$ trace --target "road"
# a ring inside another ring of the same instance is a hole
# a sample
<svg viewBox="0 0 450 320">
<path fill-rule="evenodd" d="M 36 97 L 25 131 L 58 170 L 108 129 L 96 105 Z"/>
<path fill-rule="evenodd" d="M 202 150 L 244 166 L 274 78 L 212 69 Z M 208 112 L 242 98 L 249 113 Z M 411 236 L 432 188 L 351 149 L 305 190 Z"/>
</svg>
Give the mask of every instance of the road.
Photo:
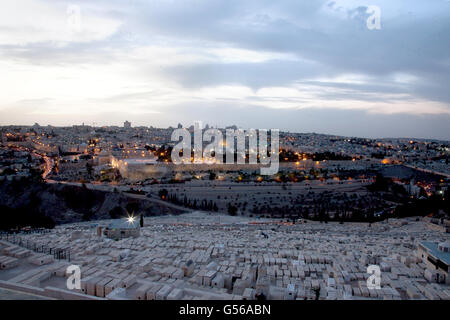
<svg viewBox="0 0 450 320">
<path fill-rule="evenodd" d="M 108 192 L 114 192 L 114 189 L 117 189 L 118 191 L 122 191 L 125 196 L 136 199 L 149 201 L 155 203 L 171 208 L 187 212 L 192 212 L 193 210 L 188 208 L 171 203 L 167 201 L 164 201 L 154 195 L 150 195 L 150 196 L 132 193 L 129 193 L 131 187 L 125 186 L 120 186 L 101 184 L 85 183 L 85 185 L 88 189 L 101 191 Z M 48 180 L 45 182 L 52 184 L 58 184 L 76 186 L 80 187 L 84 184 L 77 182 L 68 182 L 62 181 Z"/>
<path fill-rule="evenodd" d="M 0 300 L 53 300 L 53 299 L 46 297 L 32 294 L 4 288 L 0 288 Z"/>
<path fill-rule="evenodd" d="M 53 159 L 50 158 L 45 155 L 39 154 L 35 152 L 32 153 L 36 156 L 40 156 L 45 162 L 45 169 L 42 175 L 42 178 L 45 180 L 49 174 L 50 174 L 53 169 L 54 163 Z"/>
<path fill-rule="evenodd" d="M 407 164 L 403 164 L 403 166 L 420 171 L 427 173 L 438 175 L 440 175 L 446 177 L 446 178 L 450 178 L 450 175 L 445 173 L 422 168 Z"/>
<path fill-rule="evenodd" d="M 11 146 L 14 148 L 20 151 L 24 151 L 30 153 L 36 157 L 39 158 L 39 157 L 43 159 L 45 163 L 45 168 L 42 177 L 45 180 L 49 174 L 50 174 L 53 169 L 54 163 L 53 159 L 50 158 L 44 154 L 39 154 L 36 150 L 32 150 L 29 148 L 22 146 Z"/>
</svg>

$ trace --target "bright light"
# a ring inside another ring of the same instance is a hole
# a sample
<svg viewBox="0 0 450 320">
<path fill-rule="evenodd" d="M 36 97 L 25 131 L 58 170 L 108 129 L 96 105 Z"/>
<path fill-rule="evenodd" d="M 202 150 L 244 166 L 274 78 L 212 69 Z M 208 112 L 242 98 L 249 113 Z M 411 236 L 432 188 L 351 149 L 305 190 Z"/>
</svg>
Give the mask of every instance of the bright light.
<svg viewBox="0 0 450 320">
<path fill-rule="evenodd" d="M 127 219 L 127 220 L 129 223 L 133 223 L 135 221 L 135 217 L 133 216 L 129 216 Z"/>
</svg>

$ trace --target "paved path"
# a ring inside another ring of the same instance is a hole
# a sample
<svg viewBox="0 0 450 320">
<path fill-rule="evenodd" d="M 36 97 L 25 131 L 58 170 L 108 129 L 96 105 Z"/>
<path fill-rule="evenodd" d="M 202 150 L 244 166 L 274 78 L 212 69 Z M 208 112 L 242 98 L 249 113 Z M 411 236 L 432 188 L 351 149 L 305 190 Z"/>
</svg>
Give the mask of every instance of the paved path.
<svg viewBox="0 0 450 320">
<path fill-rule="evenodd" d="M 28 293 L 21 292 L 9 289 L 0 288 L 0 300 L 50 300 L 50 298 L 36 295 Z"/>
<path fill-rule="evenodd" d="M 189 208 L 171 203 L 167 201 L 164 201 L 155 196 L 147 197 L 149 196 L 138 194 L 128 192 L 131 187 L 125 186 L 112 186 L 108 185 L 98 184 L 85 183 L 85 186 L 89 189 L 110 192 L 114 192 L 115 187 L 119 190 L 123 191 L 123 195 L 132 198 L 136 199 L 145 200 L 153 203 L 157 203 L 164 206 L 175 209 L 185 212 L 192 212 L 193 210 Z M 69 185 L 81 187 L 83 183 L 75 182 L 69 182 L 61 181 L 47 180 L 47 183 Z"/>
<path fill-rule="evenodd" d="M 146 200 L 153 203 L 157 203 L 167 207 L 175 209 L 186 212 L 193 212 L 194 210 L 183 206 L 177 205 L 167 201 L 164 201 L 154 196 L 148 197 L 144 195 L 135 194 L 124 192 L 123 194 L 131 198 Z"/>
<path fill-rule="evenodd" d="M 406 167 L 420 171 L 427 173 L 435 174 L 436 175 L 440 175 L 445 177 L 450 178 L 450 175 L 446 173 L 442 172 L 440 172 L 428 169 L 418 167 L 408 164 L 402 164 Z"/>
</svg>

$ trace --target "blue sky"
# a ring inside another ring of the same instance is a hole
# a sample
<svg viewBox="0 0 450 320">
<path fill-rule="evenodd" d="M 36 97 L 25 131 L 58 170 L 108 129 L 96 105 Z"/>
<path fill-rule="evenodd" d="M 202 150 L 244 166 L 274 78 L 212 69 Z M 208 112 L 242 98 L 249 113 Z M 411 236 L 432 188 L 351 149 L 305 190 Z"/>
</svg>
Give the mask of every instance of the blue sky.
<svg viewBox="0 0 450 320">
<path fill-rule="evenodd" d="M 245 128 L 275 128 L 299 132 L 315 132 L 364 137 L 414 137 L 450 139 L 450 0 L 398 0 L 394 1 L 318 0 L 314 1 L 224 0 L 81 0 L 65 1 L 43 0 L 16 0 L 0 5 L 0 124 L 39 124 L 65 125 L 83 122 L 96 125 L 119 124 L 128 119 L 134 125 L 173 126 L 180 122 L 187 126 L 198 120 L 214 125 L 236 124 Z M 368 6 L 379 6 L 381 27 L 378 31 L 367 28 Z"/>
</svg>

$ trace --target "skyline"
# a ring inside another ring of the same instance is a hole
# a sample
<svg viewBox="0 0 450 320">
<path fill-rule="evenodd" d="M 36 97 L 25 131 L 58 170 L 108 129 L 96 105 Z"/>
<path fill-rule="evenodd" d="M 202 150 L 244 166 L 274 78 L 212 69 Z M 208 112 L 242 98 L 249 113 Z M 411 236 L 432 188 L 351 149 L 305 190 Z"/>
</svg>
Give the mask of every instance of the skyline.
<svg viewBox="0 0 450 320">
<path fill-rule="evenodd" d="M 70 125 L 75 124 L 120 125 L 127 119 L 137 126 L 173 127 L 179 122 L 186 126 L 198 119 L 215 126 L 236 125 L 241 127 L 272 128 L 295 132 L 308 132 L 373 138 L 402 137 L 450 140 L 450 92 L 448 88 L 450 77 L 450 46 L 446 36 L 450 30 L 450 3 L 444 0 L 422 1 L 319 1 L 312 2 L 284 1 L 274 4 L 269 1 L 186 1 L 179 3 L 164 1 L 82 1 L 19 0 L 5 5 L 0 14 L 0 105 L 0 125 Z M 380 6 L 381 29 L 369 30 L 366 25 L 369 5 Z"/>
<path fill-rule="evenodd" d="M 264 128 L 267 130 L 279 130 L 284 133 L 303 134 L 310 134 L 341 137 L 348 138 L 369 139 L 373 140 L 406 139 L 425 140 L 446 142 L 450 141 L 447 139 L 411 136 L 386 136 L 382 137 L 378 136 L 372 136 L 350 135 L 330 133 L 315 131 L 285 130 L 281 130 L 277 128 Z M 98 124 L 94 122 L 92 123 L 72 123 L 61 125 L 44 124 L 36 122 L 32 124 L 0 124 L 0 128 L 5 127 L 32 127 L 37 124 L 42 128 L 48 127 L 55 128 L 69 128 L 75 126 L 81 126 L 83 125 L 87 127 L 98 128 L 105 128 L 109 127 L 114 128 L 118 127 L 123 129 L 125 121 L 129 122 L 130 121 L 126 120 L 121 123 Z M 149 124 L 136 125 L 131 122 L 130 123 L 132 128 L 174 129 L 175 130 L 179 124 L 181 124 L 182 128 L 189 129 L 190 126 L 193 126 L 196 121 L 191 124 L 186 123 L 172 123 L 166 126 L 159 126 L 151 123 Z M 216 128 L 223 131 L 226 127 L 235 126 L 235 124 L 229 123 L 222 126 L 201 121 L 204 125 L 208 125 L 211 128 Z M 236 126 L 240 129 L 246 130 L 255 129 L 255 127 L 248 127 Z"/>
</svg>

